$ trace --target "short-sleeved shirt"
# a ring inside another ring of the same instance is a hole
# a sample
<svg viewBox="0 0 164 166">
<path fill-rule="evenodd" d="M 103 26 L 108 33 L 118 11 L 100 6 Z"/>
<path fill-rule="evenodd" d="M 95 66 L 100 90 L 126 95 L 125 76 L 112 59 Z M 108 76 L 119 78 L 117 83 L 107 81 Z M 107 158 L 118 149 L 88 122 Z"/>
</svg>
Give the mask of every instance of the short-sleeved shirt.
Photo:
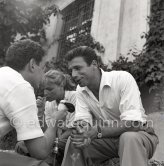
<svg viewBox="0 0 164 166">
<path fill-rule="evenodd" d="M 18 141 L 22 140 L 26 140 L 35 138 L 40 137 L 44 135 L 40 127 L 39 122 L 37 115 L 37 111 L 36 100 L 34 92 L 34 90 L 30 84 L 30 83 L 25 80 L 22 76 L 21 74 L 9 67 L 4 67 L 0 68 L 0 137 L 3 137 L 8 131 L 14 127 L 16 129 L 17 135 L 17 139 Z"/>
<path fill-rule="evenodd" d="M 45 103 L 45 119 L 47 124 L 48 126 L 48 124 L 52 118 L 52 116 L 57 110 L 58 105 L 57 104 L 55 100 L 51 102 L 46 101 L 48 102 Z M 65 100 L 70 103 L 72 103 L 75 107 L 76 103 L 76 91 L 65 91 L 65 95 L 64 100 Z M 66 117 L 66 126 L 69 128 L 73 126 L 74 118 L 74 113 L 69 113 L 69 111 Z"/>
<path fill-rule="evenodd" d="M 140 92 L 136 82 L 130 73 L 123 71 L 117 71 L 105 72 L 101 70 L 102 74 L 99 91 L 99 101 L 87 87 L 82 87 L 78 86 L 77 88 L 76 101 L 77 99 L 76 106 L 75 121 L 80 120 L 84 120 L 91 124 L 93 123 L 93 116 L 95 119 L 102 120 L 120 120 L 135 121 L 139 121 L 145 123 L 146 121 L 146 117 L 144 108 L 143 108 L 140 96 Z"/>
</svg>

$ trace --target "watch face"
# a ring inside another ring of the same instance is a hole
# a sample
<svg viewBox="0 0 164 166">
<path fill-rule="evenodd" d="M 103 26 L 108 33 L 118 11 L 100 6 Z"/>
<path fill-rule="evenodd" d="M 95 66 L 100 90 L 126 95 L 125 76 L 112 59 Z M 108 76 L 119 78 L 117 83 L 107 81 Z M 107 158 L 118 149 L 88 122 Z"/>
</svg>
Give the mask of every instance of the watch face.
<svg viewBox="0 0 164 166">
<path fill-rule="evenodd" d="M 100 138 L 102 138 L 102 133 L 98 133 L 97 137 Z"/>
</svg>

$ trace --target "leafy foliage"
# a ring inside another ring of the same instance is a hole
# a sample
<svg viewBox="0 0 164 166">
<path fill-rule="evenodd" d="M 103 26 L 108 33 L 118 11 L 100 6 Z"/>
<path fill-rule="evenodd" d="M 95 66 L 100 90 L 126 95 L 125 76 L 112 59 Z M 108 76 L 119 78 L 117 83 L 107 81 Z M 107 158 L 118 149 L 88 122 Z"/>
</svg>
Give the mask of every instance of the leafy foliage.
<svg viewBox="0 0 164 166">
<path fill-rule="evenodd" d="M 52 13 L 56 14 L 57 10 L 57 9 L 54 5 L 48 6 L 45 8 L 43 8 L 36 3 L 33 2 L 29 3 L 28 1 L 22 0 L 0 0 L 0 58 L 2 59 L 7 48 L 10 44 L 10 43 L 14 41 L 17 34 L 19 34 L 24 38 L 30 38 L 33 40 L 40 42 L 45 40 L 45 33 L 43 27 L 43 25 L 47 23 L 48 20 L 49 22 L 49 17 Z"/>
<path fill-rule="evenodd" d="M 7 150 L 13 150 L 15 146 L 17 141 L 17 137 L 16 130 L 13 130 L 11 131 L 2 138 L 0 140 L 0 149 Z"/>
<path fill-rule="evenodd" d="M 142 51 L 137 53 L 138 52 L 133 52 L 133 54 L 136 58 L 133 62 L 129 62 L 128 59 L 120 57 L 117 61 L 112 64 L 112 69 L 117 69 L 115 70 L 121 69 L 129 71 L 135 78 L 140 86 L 144 85 L 142 84 L 147 84 L 150 88 L 150 90 L 158 88 L 158 87 L 162 80 L 164 76 L 164 24 L 164 11 L 161 9 L 162 5 L 164 9 L 164 1 L 162 0 L 152 0 L 151 9 L 151 14 L 149 18 L 148 17 L 148 21 L 150 28 L 149 32 L 143 36 L 146 38 L 146 42 Z"/>
<path fill-rule="evenodd" d="M 45 72 L 50 71 L 48 70 L 53 69 L 61 71 L 65 73 L 68 73 L 67 68 L 67 61 L 66 63 L 65 59 L 57 59 L 54 57 L 49 61 L 47 61 L 45 66 L 46 66 Z"/>
<path fill-rule="evenodd" d="M 34 2 L 30 4 L 27 0 L 0 0 L 0 66 L 2 66 L 4 62 L 4 55 L 7 48 L 15 39 L 16 35 L 19 33 L 22 37 L 23 38 L 30 38 L 41 43 L 46 40 L 45 33 L 43 27 L 48 21 L 49 23 L 49 16 L 52 14 L 56 14 L 57 10 L 56 6 L 55 5 L 51 5 L 44 8 L 37 3 Z M 16 139 L 16 133 L 15 131 L 11 131 L 4 137 L 0 140 L 0 149 L 14 149 L 17 140 Z M 49 1 L 51 0 L 46 0 Z"/>
<path fill-rule="evenodd" d="M 93 37 L 89 34 L 86 35 L 82 34 L 80 35 L 72 42 L 69 40 L 67 40 L 65 46 L 66 44 L 66 47 L 67 51 L 68 51 L 79 46 L 88 46 L 94 49 L 99 53 L 103 53 L 104 52 L 104 48 L 99 42 L 95 41 Z M 66 73 L 70 74 L 67 67 L 67 63 L 64 57 L 66 55 L 63 55 L 57 59 L 53 58 L 48 62 L 47 61 L 46 67 L 47 69 L 45 70 L 54 69 L 60 70 Z M 102 64 L 101 57 L 99 57 L 99 64 L 102 68 L 106 70 L 106 66 Z"/>
<path fill-rule="evenodd" d="M 94 38 L 90 35 L 89 28 L 91 25 L 91 20 L 87 20 L 89 21 L 86 21 L 85 26 L 85 30 L 84 32 L 86 33 L 81 33 L 78 31 L 77 30 L 76 35 L 73 39 L 67 38 L 66 39 L 65 43 L 64 41 L 65 45 L 64 43 L 65 46 L 64 49 L 66 49 L 62 52 L 64 52 L 64 54 L 68 51 L 79 46 L 81 46 L 85 45 L 97 50 L 100 53 L 104 53 L 104 51 L 105 51 L 103 46 L 98 42 L 94 40 Z M 61 55 L 62 57 L 65 55 Z"/>
</svg>

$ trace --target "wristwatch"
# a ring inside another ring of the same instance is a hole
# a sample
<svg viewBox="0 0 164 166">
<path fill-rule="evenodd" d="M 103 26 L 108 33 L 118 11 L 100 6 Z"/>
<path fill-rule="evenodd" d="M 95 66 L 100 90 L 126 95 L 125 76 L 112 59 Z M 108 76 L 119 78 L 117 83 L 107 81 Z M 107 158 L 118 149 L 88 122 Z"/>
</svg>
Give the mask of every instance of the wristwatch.
<svg viewBox="0 0 164 166">
<path fill-rule="evenodd" d="M 102 138 L 102 131 L 100 126 L 98 124 L 97 127 L 97 138 L 100 139 Z"/>
</svg>

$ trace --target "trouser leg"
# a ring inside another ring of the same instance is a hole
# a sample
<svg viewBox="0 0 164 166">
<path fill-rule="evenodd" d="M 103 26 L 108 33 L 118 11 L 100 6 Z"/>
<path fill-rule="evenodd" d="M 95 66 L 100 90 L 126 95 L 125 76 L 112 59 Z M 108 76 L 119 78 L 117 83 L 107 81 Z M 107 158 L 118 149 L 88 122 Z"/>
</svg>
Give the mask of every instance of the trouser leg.
<svg viewBox="0 0 164 166">
<path fill-rule="evenodd" d="M 120 137 L 119 144 L 119 148 L 120 164 L 122 166 L 147 166 L 148 164 L 148 159 L 151 158 L 155 150 L 156 146 L 158 142 L 158 138 L 154 135 L 151 135 L 145 132 L 141 131 L 142 132 L 127 132 L 123 133 Z"/>
<path fill-rule="evenodd" d="M 105 161 L 111 158 L 118 157 L 118 143 L 119 139 L 97 139 L 93 141 L 92 142 L 89 146 L 83 149 L 76 149 L 70 141 L 70 139 L 68 139 L 65 151 L 64 158 L 62 164 L 62 166 L 92 166 L 94 162 L 95 163 L 97 164 Z"/>
<path fill-rule="evenodd" d="M 93 164 L 90 163 L 99 163 L 103 162 L 112 158 L 118 157 L 118 145 L 119 139 L 114 139 L 110 138 L 112 139 L 97 139 L 93 141 L 92 142 L 89 146 L 89 147 L 84 149 L 83 154 L 84 152 L 84 157 L 87 162 L 89 166 Z"/>
<path fill-rule="evenodd" d="M 0 152 L 0 166 L 48 166 L 48 164 L 47 164 L 43 161 L 34 159 L 34 158 L 29 157 L 25 156 L 12 152 L 13 153 L 9 152 Z"/>
<path fill-rule="evenodd" d="M 91 166 L 93 162 L 94 163 L 100 163 L 115 157 L 120 157 L 120 162 L 121 166 L 146 166 L 147 164 L 148 158 L 151 158 L 156 148 L 157 142 L 158 144 L 158 139 L 155 135 L 151 135 L 143 131 L 139 132 L 128 132 L 124 133 L 118 138 L 112 139 L 114 138 L 104 139 L 97 139 L 93 141 L 92 142 L 88 147 L 80 151 L 84 155 L 80 155 L 81 159 L 77 162 L 79 166 L 79 162 L 84 159 L 88 166 Z M 73 147 L 74 146 L 69 146 L 69 147 L 66 154 L 65 152 L 65 156 L 64 161 L 62 166 L 68 166 L 72 161 L 70 156 L 76 151 Z M 83 163 L 85 162 L 80 162 Z M 80 164 L 83 165 L 85 164 Z"/>
</svg>

